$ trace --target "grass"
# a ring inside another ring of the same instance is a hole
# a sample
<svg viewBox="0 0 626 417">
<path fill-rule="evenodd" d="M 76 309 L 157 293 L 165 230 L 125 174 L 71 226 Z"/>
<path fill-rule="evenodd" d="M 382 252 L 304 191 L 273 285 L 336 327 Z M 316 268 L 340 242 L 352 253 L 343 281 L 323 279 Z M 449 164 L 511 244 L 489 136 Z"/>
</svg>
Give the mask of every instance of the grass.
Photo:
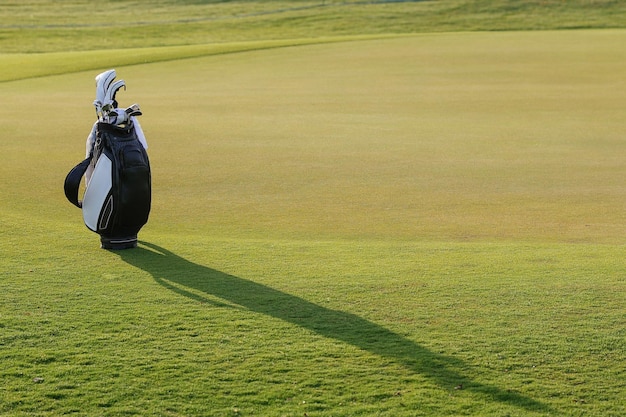
<svg viewBox="0 0 626 417">
<path fill-rule="evenodd" d="M 152 46 L 173 46 L 240 41 L 292 39 L 372 34 L 500 30 L 536 30 L 594 28 L 618 28 L 626 26 L 626 6 L 622 1 L 608 0 L 554 0 L 498 1 L 484 0 L 405 1 L 404 2 L 323 0 L 311 1 L 166 1 L 111 1 L 108 7 L 94 7 L 93 2 L 86 0 L 59 3 L 48 0 L 29 0 L 17 2 L 5 1 L 0 4 L 0 16 L 5 23 L 0 26 L 0 52 L 55 52 L 64 51 L 133 48 Z"/>
<path fill-rule="evenodd" d="M 54 52 L 67 60 L 60 74 L 0 83 L 0 154 L 0 196 L 0 352 L 0 414 L 11 416 L 95 415 L 324 416 L 547 416 L 623 416 L 625 362 L 623 164 L 624 30 L 425 34 L 267 49 L 175 60 L 176 54 L 213 53 L 210 45 L 128 51 L 142 63 L 116 68 L 129 87 L 118 96 L 122 104 L 139 101 L 153 166 L 154 206 L 139 249 L 121 252 L 101 251 L 97 237 L 81 224 L 80 213 L 65 200 L 60 186 L 67 171 L 82 158 L 82 143 L 93 118 L 93 70 L 81 72 L 89 55 L 106 62 L 112 52 Z M 172 19 L 183 19 L 185 7 L 206 7 L 199 4 L 170 9 Z M 160 20 L 163 3 L 144 19 Z"/>
<path fill-rule="evenodd" d="M 135 252 L 103 253 L 96 249 L 74 250 L 74 265 L 57 266 L 54 274 L 46 261 L 24 265 L 11 282 L 18 283 L 14 290 L 3 281 L 5 300 L 15 307 L 9 315 L 3 314 L 3 345 L 16 346 L 3 359 L 3 413 L 13 415 L 113 415 L 128 414 L 151 415 L 405 415 L 620 415 L 623 410 L 621 378 L 623 371 L 623 313 L 618 302 L 623 296 L 623 279 L 610 272 L 624 265 L 614 248 L 589 245 L 553 245 L 421 243 L 323 242 L 225 240 L 195 236 L 155 236 L 143 234 L 179 251 L 178 255 L 148 242 Z M 45 297 L 34 297 L 45 286 Z"/>
<path fill-rule="evenodd" d="M 105 66 L 116 67 L 136 64 L 160 62 L 184 59 L 202 56 L 207 56 L 292 46 L 355 40 L 360 40 L 385 37 L 378 36 L 356 35 L 352 36 L 250 41 L 210 44 L 116 49 L 85 51 L 53 52 L 36 54 L 28 53 L 18 53 L 6 54 L 0 64 L 0 82 L 9 81 L 90 70 L 96 70 Z"/>
</svg>

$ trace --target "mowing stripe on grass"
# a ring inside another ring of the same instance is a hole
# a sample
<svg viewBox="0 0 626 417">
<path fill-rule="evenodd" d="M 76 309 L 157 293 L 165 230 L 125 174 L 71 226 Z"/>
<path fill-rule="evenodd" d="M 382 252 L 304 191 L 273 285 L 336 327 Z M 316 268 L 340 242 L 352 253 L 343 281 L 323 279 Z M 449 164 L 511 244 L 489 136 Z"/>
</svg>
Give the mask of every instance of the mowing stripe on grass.
<svg viewBox="0 0 626 417">
<path fill-rule="evenodd" d="M 353 36 L 255 41 L 194 45 L 141 48 L 100 50 L 94 51 L 58 52 L 31 54 L 20 53 L 12 54 L 0 54 L 0 82 L 71 73 L 89 70 L 99 70 L 130 65 L 168 61 L 196 57 L 293 46 L 383 38 L 402 35 L 361 35 Z"/>
</svg>

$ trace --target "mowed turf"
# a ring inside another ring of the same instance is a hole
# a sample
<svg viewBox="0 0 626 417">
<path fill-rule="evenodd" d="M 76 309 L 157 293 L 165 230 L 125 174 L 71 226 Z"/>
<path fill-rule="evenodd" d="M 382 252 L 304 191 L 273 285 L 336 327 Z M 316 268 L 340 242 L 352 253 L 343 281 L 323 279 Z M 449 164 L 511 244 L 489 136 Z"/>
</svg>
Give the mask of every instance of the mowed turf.
<svg viewBox="0 0 626 417">
<path fill-rule="evenodd" d="M 155 181 L 155 228 L 188 228 L 228 236 L 458 240 L 479 239 L 620 243 L 625 235 L 624 184 L 626 151 L 623 146 L 626 51 L 619 47 L 624 39 L 624 31 L 435 35 L 422 35 L 411 38 L 282 49 L 120 69 L 120 75 L 129 81 L 129 90 L 119 94 L 123 102 L 139 101 L 145 110 L 144 125 L 151 139 Z M 90 123 L 91 74 L 42 81 L 56 83 L 59 90 L 74 89 L 81 97 L 60 99 L 82 115 L 69 125 L 82 130 L 75 140 L 62 140 L 63 154 L 80 156 L 82 138 Z"/>
<path fill-rule="evenodd" d="M 67 171 L 83 157 L 84 140 L 93 120 L 93 72 L 0 83 L 1 175 L 0 260 L 2 303 L 0 311 L 3 393 L 0 412 L 9 415 L 255 415 L 260 416 L 573 415 L 616 416 L 624 413 L 624 164 L 625 31 L 615 31 L 443 34 L 287 48 L 116 68 L 129 87 L 118 94 L 121 104 L 141 103 L 153 170 L 153 210 L 138 250 L 113 253 L 98 249 L 97 237 L 83 227 L 79 211 L 63 199 L 62 182 Z"/>
</svg>

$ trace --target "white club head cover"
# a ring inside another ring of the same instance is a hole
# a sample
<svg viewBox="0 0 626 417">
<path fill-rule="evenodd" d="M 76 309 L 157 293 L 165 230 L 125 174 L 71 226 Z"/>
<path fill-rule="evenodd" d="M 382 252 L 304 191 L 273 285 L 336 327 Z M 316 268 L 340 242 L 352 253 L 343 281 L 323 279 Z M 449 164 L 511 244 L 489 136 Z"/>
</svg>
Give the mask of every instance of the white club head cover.
<svg viewBox="0 0 626 417">
<path fill-rule="evenodd" d="M 119 80 L 115 82 L 114 81 L 116 77 L 116 71 L 112 69 L 96 75 L 96 97 L 94 104 L 98 118 L 104 121 L 108 113 L 114 109 L 113 103 L 115 100 L 115 95 L 120 88 L 125 87 L 125 83 L 124 80 Z"/>
</svg>

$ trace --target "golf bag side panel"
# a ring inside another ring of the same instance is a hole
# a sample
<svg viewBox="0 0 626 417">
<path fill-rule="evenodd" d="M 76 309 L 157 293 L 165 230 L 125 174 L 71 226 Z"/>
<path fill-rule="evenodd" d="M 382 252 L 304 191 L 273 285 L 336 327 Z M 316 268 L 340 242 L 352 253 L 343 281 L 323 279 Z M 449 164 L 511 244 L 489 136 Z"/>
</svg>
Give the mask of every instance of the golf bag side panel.
<svg viewBox="0 0 626 417">
<path fill-rule="evenodd" d="M 103 225 L 105 229 L 110 219 L 110 213 L 107 221 L 103 224 L 103 216 L 107 201 L 112 205 L 112 190 L 113 184 L 112 180 L 113 162 L 104 152 L 98 159 L 94 170 L 84 195 L 82 207 L 83 219 L 86 226 L 93 231 L 99 233 Z"/>
</svg>

